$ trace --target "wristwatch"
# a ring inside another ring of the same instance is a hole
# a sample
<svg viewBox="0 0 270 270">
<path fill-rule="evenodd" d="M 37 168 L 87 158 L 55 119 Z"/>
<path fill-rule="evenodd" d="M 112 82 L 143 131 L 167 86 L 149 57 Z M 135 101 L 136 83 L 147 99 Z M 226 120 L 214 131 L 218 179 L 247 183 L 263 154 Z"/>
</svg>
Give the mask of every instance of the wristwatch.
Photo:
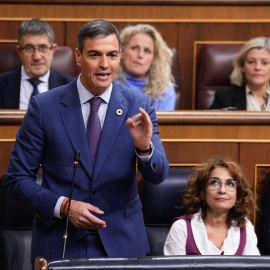
<svg viewBox="0 0 270 270">
<path fill-rule="evenodd" d="M 153 145 L 151 141 L 150 144 L 150 145 L 148 149 L 146 150 L 142 150 L 136 147 L 135 146 L 136 152 L 138 155 L 149 153 L 148 154 L 150 155 L 151 154 L 153 149 Z"/>
</svg>

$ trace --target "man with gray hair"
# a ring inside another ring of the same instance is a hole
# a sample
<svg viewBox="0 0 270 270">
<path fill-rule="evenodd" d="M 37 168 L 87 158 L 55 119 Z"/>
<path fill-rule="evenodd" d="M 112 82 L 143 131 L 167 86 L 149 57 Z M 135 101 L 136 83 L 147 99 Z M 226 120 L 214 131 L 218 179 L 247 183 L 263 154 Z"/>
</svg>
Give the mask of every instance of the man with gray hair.
<svg viewBox="0 0 270 270">
<path fill-rule="evenodd" d="M 74 77 L 50 69 L 54 53 L 58 45 L 54 41 L 54 33 L 50 25 L 46 22 L 39 19 L 33 19 L 28 21 L 24 21 L 18 29 L 18 43 L 16 50 L 19 56 L 22 66 L 13 71 L 7 72 L 0 74 L 0 109 L 19 109 L 26 110 L 29 104 L 30 98 L 34 95 L 44 92 L 56 87 L 69 83 Z"/>
</svg>

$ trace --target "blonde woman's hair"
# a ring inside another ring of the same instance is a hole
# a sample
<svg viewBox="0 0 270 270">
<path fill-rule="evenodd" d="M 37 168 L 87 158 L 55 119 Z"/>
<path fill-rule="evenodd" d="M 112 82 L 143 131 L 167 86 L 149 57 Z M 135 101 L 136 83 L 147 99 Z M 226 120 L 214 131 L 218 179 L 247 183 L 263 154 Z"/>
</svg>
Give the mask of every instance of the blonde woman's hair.
<svg viewBox="0 0 270 270">
<path fill-rule="evenodd" d="M 133 26 L 128 26 L 122 30 L 121 35 L 121 44 L 124 48 L 130 40 L 135 34 L 140 33 L 144 33 L 148 35 L 153 39 L 154 45 L 154 58 L 151 66 L 147 74 L 147 80 L 145 84 L 143 89 L 144 93 L 152 97 L 155 102 L 167 91 L 167 84 L 174 86 L 174 79 L 172 75 L 171 69 L 172 61 L 172 53 L 170 49 L 165 42 L 160 34 L 153 26 L 146 24 L 138 24 Z M 121 59 L 117 74 L 118 81 L 127 82 L 123 73 L 124 65 L 123 59 Z"/>
<path fill-rule="evenodd" d="M 255 48 L 260 49 L 264 48 L 270 52 L 270 39 L 265 37 L 259 37 L 251 39 L 250 39 L 240 50 L 234 61 L 233 66 L 234 67 L 232 72 L 230 76 L 231 82 L 231 83 L 237 85 L 237 86 L 241 86 L 245 83 L 245 77 L 241 69 L 244 65 L 245 60 L 247 55 L 249 51 Z"/>
</svg>

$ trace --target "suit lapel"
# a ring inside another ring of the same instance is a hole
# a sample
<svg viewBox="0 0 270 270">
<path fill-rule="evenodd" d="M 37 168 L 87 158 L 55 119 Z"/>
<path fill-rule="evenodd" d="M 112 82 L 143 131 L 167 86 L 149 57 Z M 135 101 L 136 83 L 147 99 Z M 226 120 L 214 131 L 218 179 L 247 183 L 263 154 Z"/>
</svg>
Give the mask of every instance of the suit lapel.
<svg viewBox="0 0 270 270">
<path fill-rule="evenodd" d="M 50 70 L 49 83 L 49 89 L 52 89 L 58 87 L 60 85 L 62 84 L 58 82 L 58 78 L 55 74 L 53 70 Z"/>
<path fill-rule="evenodd" d="M 62 100 L 64 107 L 61 113 L 61 115 L 65 129 L 67 133 L 74 148 L 74 155 L 76 150 L 80 151 L 80 160 L 82 164 L 91 178 L 93 174 L 93 167 L 91 162 L 90 155 L 86 138 L 85 130 L 80 103 L 79 97 L 77 89 L 77 82 L 75 79 L 72 84 L 65 86 L 68 88 Z"/>
<path fill-rule="evenodd" d="M 246 110 L 247 106 L 246 105 L 246 98 L 245 89 L 245 85 L 241 87 L 238 87 L 238 88 L 235 95 L 235 107 L 239 109 L 237 110 Z"/>
<path fill-rule="evenodd" d="M 114 84 L 108 107 L 104 124 L 100 140 L 99 147 L 96 160 L 93 179 L 96 179 L 100 172 L 111 150 L 112 145 L 114 144 L 115 138 L 119 135 L 118 133 L 125 120 L 128 109 L 126 105 L 125 99 L 122 94 L 120 89 Z M 116 114 L 119 109 L 121 113 Z"/>
<path fill-rule="evenodd" d="M 14 71 L 12 75 L 9 79 L 8 83 L 7 83 L 3 92 L 4 99 L 5 109 L 15 109 L 13 108 L 19 109 L 20 97 L 20 91 L 21 71 L 21 67 L 20 67 Z"/>
</svg>

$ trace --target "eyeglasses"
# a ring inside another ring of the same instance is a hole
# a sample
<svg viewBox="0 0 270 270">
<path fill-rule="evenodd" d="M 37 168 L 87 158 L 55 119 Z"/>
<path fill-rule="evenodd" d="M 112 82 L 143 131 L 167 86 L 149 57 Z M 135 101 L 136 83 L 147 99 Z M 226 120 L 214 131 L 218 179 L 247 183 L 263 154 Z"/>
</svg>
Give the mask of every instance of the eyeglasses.
<svg viewBox="0 0 270 270">
<path fill-rule="evenodd" d="M 221 181 L 219 180 L 221 179 L 216 178 L 212 178 L 206 183 L 208 183 L 208 187 L 212 190 L 220 189 L 222 185 Z M 232 179 L 227 179 L 225 183 L 225 187 L 227 191 L 235 191 L 237 187 L 238 184 L 237 181 L 236 181 Z"/>
<path fill-rule="evenodd" d="M 26 54 L 30 55 L 34 54 L 37 49 L 39 53 L 44 55 L 48 53 L 52 48 L 52 47 L 53 46 L 49 47 L 46 45 L 40 45 L 36 47 L 35 47 L 31 45 L 26 45 L 25 47 L 21 47 L 21 51 L 22 49 Z"/>
</svg>

